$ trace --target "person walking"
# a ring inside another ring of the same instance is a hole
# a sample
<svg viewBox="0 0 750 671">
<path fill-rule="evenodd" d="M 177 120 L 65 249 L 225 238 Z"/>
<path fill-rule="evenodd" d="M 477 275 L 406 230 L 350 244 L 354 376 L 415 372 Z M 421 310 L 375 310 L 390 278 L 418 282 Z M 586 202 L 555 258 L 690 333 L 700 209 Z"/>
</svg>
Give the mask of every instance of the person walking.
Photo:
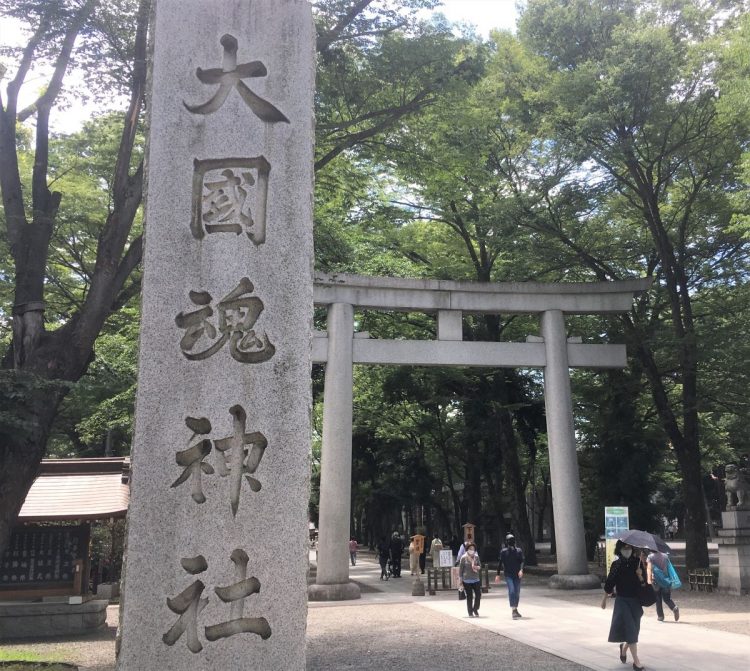
<svg viewBox="0 0 750 671">
<path fill-rule="evenodd" d="M 439 558 L 440 556 L 440 552 L 443 548 L 443 544 L 442 541 L 436 532 L 430 546 L 430 553 L 432 557 L 433 567 L 435 569 L 439 568 L 440 564 Z"/>
<path fill-rule="evenodd" d="M 508 590 L 509 603 L 512 610 L 512 619 L 519 619 L 522 617 L 518 610 L 518 606 L 520 598 L 521 582 L 523 577 L 524 555 L 522 549 L 516 546 L 516 543 L 514 535 L 510 533 L 506 535 L 505 541 L 506 545 L 501 551 L 499 556 L 497 574 L 495 582 L 500 583 L 500 571 L 502 569 Z"/>
<path fill-rule="evenodd" d="M 677 607 L 671 597 L 671 587 L 665 586 L 654 577 L 654 565 L 667 577 L 669 574 L 669 565 L 670 561 L 668 555 L 664 553 L 656 551 L 647 555 L 647 567 L 648 583 L 652 585 L 656 596 L 656 609 L 658 621 L 664 621 L 664 616 L 663 603 L 666 603 L 672 612 L 675 622 L 679 621 L 680 615 L 679 607 Z"/>
<path fill-rule="evenodd" d="M 354 566 L 356 565 L 356 559 L 358 547 L 358 544 L 355 538 L 351 538 L 349 542 L 349 549 L 351 565 Z"/>
<path fill-rule="evenodd" d="M 403 542 L 398 532 L 394 531 L 391 538 L 390 545 L 391 563 L 392 573 L 394 578 L 401 578 L 401 564 L 403 549 Z"/>
<path fill-rule="evenodd" d="M 638 595 L 639 587 L 646 582 L 639 553 L 631 546 L 618 541 L 614 551 L 617 557 L 612 563 L 604 587 L 606 594 L 615 597 L 614 605 L 608 641 L 619 643 L 619 658 L 622 663 L 627 663 L 627 651 L 631 652 L 634 671 L 644 671 L 638 655 L 638 645 L 640 625 L 643 612 Z"/>
<path fill-rule="evenodd" d="M 411 575 L 414 576 L 419 575 L 419 562 L 420 554 L 417 548 L 417 544 L 414 538 L 412 537 L 408 548 L 410 568 Z"/>
<path fill-rule="evenodd" d="M 380 580 L 388 580 L 387 566 L 390 555 L 390 545 L 384 536 L 381 536 L 380 540 L 377 546 L 378 558 L 381 570 Z"/>
<path fill-rule="evenodd" d="M 481 574 L 480 576 L 481 565 L 478 554 L 476 552 L 476 547 L 473 542 L 469 542 L 466 546 L 466 552 L 459 563 L 459 578 L 466 594 L 466 603 L 469 617 L 478 616 L 478 612 L 481 600 Z"/>
</svg>

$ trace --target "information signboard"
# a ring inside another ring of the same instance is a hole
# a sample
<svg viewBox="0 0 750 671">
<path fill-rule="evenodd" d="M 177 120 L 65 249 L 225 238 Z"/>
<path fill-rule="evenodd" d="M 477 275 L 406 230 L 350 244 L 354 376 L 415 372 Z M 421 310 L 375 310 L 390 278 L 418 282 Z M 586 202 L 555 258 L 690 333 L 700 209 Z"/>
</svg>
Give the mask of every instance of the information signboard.
<svg viewBox="0 0 750 671">
<path fill-rule="evenodd" d="M 34 525 L 19 528 L 13 531 L 8 548 L 0 564 L 0 590 L 32 588 L 49 585 L 53 586 L 72 585 L 75 580 L 75 561 L 86 557 L 90 529 L 88 525 L 70 526 L 49 526 Z"/>
<path fill-rule="evenodd" d="M 452 549 L 445 549 L 440 551 L 439 560 L 439 564 L 441 568 L 446 567 L 452 567 L 454 563 Z"/>
<path fill-rule="evenodd" d="M 629 511 L 627 506 L 615 506 L 611 507 L 605 507 L 605 527 L 606 549 L 606 569 L 608 570 L 615 557 L 615 548 L 618 537 L 629 528 Z"/>
</svg>

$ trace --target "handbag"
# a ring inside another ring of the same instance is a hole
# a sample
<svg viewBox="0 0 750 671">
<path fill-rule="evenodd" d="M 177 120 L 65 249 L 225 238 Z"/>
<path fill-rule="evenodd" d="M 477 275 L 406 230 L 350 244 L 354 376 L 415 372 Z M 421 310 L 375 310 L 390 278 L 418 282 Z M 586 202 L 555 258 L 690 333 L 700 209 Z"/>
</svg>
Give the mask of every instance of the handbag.
<svg viewBox="0 0 750 671">
<path fill-rule="evenodd" d="M 656 595 L 651 585 L 643 581 L 643 574 L 646 572 L 641 561 L 641 573 L 639 577 L 639 581 L 640 583 L 638 588 L 637 595 L 639 602 L 642 607 L 650 607 L 656 603 Z"/>
<path fill-rule="evenodd" d="M 661 570 L 658 566 L 652 564 L 652 570 L 654 579 L 660 588 L 668 590 L 678 589 L 683 585 L 674 567 L 669 559 L 667 559 L 666 571 Z"/>
<path fill-rule="evenodd" d="M 672 563 L 668 559 L 668 571 L 669 577 L 671 584 L 671 589 L 675 590 L 681 588 L 682 584 L 681 580 Z"/>
<path fill-rule="evenodd" d="M 463 587 L 459 587 L 458 592 L 458 598 L 461 602 L 461 600 L 465 600 L 467 598 L 466 595 L 465 591 Z"/>
<path fill-rule="evenodd" d="M 642 607 L 649 607 L 655 604 L 656 600 L 656 595 L 651 585 L 646 583 L 647 584 L 641 584 L 638 589 L 638 599 Z"/>
</svg>

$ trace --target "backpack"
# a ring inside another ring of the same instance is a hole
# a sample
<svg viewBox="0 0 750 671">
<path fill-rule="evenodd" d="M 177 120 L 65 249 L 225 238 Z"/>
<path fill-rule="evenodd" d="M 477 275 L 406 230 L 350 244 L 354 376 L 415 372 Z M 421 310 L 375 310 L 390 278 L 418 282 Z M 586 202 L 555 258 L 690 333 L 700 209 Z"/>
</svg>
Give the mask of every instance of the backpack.
<svg viewBox="0 0 750 671">
<path fill-rule="evenodd" d="M 670 590 L 679 589 L 682 585 L 680 578 L 670 560 L 667 557 L 667 562 L 666 571 L 661 570 L 655 563 L 652 566 L 653 577 L 659 587 Z"/>
</svg>

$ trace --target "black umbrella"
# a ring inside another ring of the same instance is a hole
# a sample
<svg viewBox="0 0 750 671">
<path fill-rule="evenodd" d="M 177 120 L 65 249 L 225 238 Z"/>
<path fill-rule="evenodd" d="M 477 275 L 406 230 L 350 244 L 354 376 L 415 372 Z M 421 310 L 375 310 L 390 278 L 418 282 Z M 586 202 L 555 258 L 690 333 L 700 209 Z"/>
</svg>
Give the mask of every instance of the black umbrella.
<svg viewBox="0 0 750 671">
<path fill-rule="evenodd" d="M 623 542 L 635 547 L 648 549 L 664 553 L 671 553 L 671 548 L 657 535 L 648 532 L 632 529 L 621 533 L 618 538 Z"/>
</svg>

